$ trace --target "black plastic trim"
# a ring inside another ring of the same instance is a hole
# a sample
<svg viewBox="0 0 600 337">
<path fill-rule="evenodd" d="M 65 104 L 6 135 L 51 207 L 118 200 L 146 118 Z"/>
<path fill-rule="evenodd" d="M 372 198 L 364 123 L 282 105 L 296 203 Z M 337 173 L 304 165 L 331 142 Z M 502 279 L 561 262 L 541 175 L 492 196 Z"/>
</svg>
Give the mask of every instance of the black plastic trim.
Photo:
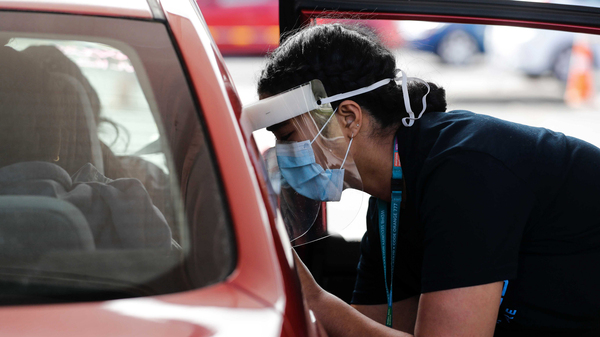
<svg viewBox="0 0 600 337">
<path fill-rule="evenodd" d="M 546 23 L 571 26 L 580 26 L 600 28 L 600 8 L 549 3 L 503 0 L 466 0 L 454 1 L 450 0 L 422 1 L 397 0 L 280 0 L 280 32 L 284 33 L 300 27 L 303 23 L 302 11 L 323 12 L 329 11 L 371 14 L 374 19 L 386 13 L 395 14 L 432 15 L 457 17 L 484 18 L 498 20 L 511 20 Z"/>
</svg>

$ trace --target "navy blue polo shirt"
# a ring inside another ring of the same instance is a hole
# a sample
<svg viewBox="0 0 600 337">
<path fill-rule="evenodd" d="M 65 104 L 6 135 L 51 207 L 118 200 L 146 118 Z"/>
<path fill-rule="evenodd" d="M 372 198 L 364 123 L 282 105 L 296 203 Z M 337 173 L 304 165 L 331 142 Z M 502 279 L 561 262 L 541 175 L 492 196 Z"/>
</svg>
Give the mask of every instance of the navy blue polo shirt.
<svg viewBox="0 0 600 337">
<path fill-rule="evenodd" d="M 404 196 L 405 205 L 400 214 L 400 232 L 394 277 L 393 300 L 398 301 L 423 293 L 508 280 L 498 316 L 497 331 L 540 331 L 565 332 L 594 327 L 600 319 L 600 149 L 584 141 L 542 128 L 531 127 L 465 111 L 441 113 L 427 113 L 410 128 L 401 127 L 397 133 L 406 187 Z M 352 302 L 356 304 L 385 304 L 386 296 L 375 199 L 371 197 L 367 219 L 367 231 L 362 240 L 358 276 Z"/>
</svg>

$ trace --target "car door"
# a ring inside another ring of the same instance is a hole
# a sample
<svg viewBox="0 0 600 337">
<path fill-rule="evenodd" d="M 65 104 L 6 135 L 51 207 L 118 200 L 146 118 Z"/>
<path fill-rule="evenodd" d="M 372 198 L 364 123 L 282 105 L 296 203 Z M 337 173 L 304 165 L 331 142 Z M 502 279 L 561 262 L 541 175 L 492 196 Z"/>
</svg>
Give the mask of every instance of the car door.
<svg viewBox="0 0 600 337">
<path fill-rule="evenodd" d="M 395 50 L 399 66 L 413 74 L 440 82 L 447 88 L 449 109 L 468 109 L 525 124 L 546 127 L 583 139 L 600 147 L 596 129 L 600 126 L 598 98 L 598 45 L 600 30 L 600 9 L 595 1 L 462 1 L 326 0 L 280 0 L 280 30 L 283 35 L 305 25 L 318 23 L 319 18 L 363 20 L 391 20 L 404 23 L 426 23 L 431 27 L 444 23 L 467 25 L 485 25 L 485 52 L 474 65 L 450 65 L 441 63 L 429 54 L 413 49 L 408 45 Z M 323 287 L 347 301 L 351 299 L 360 248 L 357 240 L 344 240 L 334 237 L 301 248 L 302 257 Z M 405 38 L 412 32 L 404 31 L 399 34 Z M 336 221 L 331 216 L 326 221 Z"/>
<path fill-rule="evenodd" d="M 0 127 L 2 131 L 0 162 L 0 335 L 53 335 L 122 336 L 133 335 L 317 336 L 316 325 L 303 304 L 293 267 L 290 247 L 270 202 L 253 142 L 245 143 L 235 120 L 241 109 L 239 99 L 220 54 L 194 1 L 132 1 L 106 4 L 62 0 L 38 2 L 0 1 Z"/>
</svg>

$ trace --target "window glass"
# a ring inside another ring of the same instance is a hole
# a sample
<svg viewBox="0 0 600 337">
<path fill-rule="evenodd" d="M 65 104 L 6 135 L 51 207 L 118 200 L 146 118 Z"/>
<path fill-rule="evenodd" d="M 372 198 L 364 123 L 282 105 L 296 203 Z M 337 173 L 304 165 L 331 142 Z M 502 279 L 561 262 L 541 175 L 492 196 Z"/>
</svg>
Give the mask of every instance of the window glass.
<svg viewBox="0 0 600 337">
<path fill-rule="evenodd" d="M 97 128 L 98 139 L 103 143 L 107 145 L 116 156 L 126 156 L 137 155 L 160 167 L 164 172 L 168 173 L 164 152 L 153 152 L 146 148 L 155 143 L 158 147 L 159 132 L 148 103 L 138 80 L 134 69 L 128 57 L 121 51 L 105 44 L 82 41 L 35 39 L 29 38 L 12 38 L 7 46 L 37 58 L 43 58 L 42 62 L 48 63 L 53 62 L 47 56 L 53 46 L 64 55 L 63 62 L 71 62 L 71 66 L 77 66 L 82 74 L 81 81 L 88 81 L 98 100 L 98 117 L 102 116 Z M 55 56 L 63 57 L 54 51 Z M 59 67 L 53 64 L 47 64 L 50 66 Z"/>
<path fill-rule="evenodd" d="M 195 288 L 218 282 L 232 271 L 234 264 L 234 247 L 214 163 L 186 80 L 163 24 L 130 20 L 62 15 L 0 12 L 0 213 L 0 304 L 9 304 L 93 300 L 162 294 Z"/>
</svg>

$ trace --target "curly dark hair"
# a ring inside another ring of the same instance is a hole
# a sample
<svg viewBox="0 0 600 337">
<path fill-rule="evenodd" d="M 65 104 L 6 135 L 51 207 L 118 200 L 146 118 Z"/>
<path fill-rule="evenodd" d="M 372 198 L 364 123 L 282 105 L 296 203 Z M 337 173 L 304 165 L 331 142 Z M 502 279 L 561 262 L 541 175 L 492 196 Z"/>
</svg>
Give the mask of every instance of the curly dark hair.
<svg viewBox="0 0 600 337">
<path fill-rule="evenodd" d="M 278 48 L 271 53 L 258 81 L 258 93 L 260 97 L 268 97 L 315 79 L 321 80 L 329 96 L 368 86 L 383 79 L 396 77 L 397 70 L 395 57 L 392 52 L 385 47 L 374 33 L 368 29 L 360 26 L 335 23 L 334 24 L 314 25 L 309 26 L 289 35 Z M 389 84 L 370 92 L 351 98 L 364 108 L 379 124 L 379 132 L 384 133 L 395 130 L 400 127 L 402 118 L 407 117 L 401 86 L 391 81 Z M 428 82 L 431 91 L 427 97 L 427 108 L 425 112 L 438 111 L 446 111 L 445 89 Z M 408 86 L 411 108 L 418 113 L 422 108 L 422 97 L 428 91 L 424 84 L 411 81 Z M 332 103 L 334 109 L 339 102 Z"/>
</svg>

